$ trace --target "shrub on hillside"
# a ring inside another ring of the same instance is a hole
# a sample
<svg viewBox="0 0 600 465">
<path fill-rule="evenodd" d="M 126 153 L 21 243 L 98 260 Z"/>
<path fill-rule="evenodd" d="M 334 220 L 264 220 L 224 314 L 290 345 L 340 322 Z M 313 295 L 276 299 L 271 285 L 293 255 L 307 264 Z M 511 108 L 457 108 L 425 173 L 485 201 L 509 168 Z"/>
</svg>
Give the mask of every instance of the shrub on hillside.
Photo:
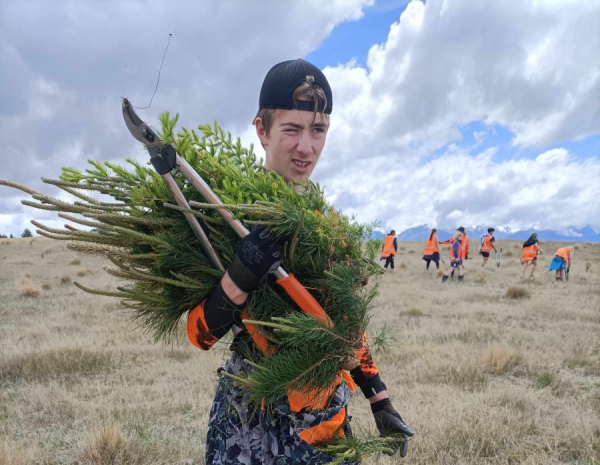
<svg viewBox="0 0 600 465">
<path fill-rule="evenodd" d="M 25 297 L 30 297 L 34 298 L 39 296 L 41 292 L 41 289 L 33 284 L 30 280 L 22 280 L 19 285 L 20 294 Z"/>
<path fill-rule="evenodd" d="M 529 292 L 525 288 L 518 286 L 512 286 L 507 289 L 506 293 L 506 297 L 510 299 L 519 299 L 530 298 L 531 296 Z"/>
</svg>

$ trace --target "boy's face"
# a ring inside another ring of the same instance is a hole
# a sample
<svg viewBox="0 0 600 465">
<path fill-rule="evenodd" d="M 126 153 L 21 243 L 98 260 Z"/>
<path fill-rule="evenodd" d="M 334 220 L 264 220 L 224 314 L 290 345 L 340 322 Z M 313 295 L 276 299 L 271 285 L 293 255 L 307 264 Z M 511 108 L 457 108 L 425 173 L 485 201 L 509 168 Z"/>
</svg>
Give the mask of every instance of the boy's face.
<svg viewBox="0 0 600 465">
<path fill-rule="evenodd" d="M 329 125 L 328 120 L 320 113 L 315 114 L 309 111 L 299 110 L 279 110 L 275 112 L 273 124 L 267 137 L 261 118 L 257 118 L 255 122 L 257 134 L 266 151 L 265 168 L 276 172 L 289 181 L 305 182 L 310 176 L 315 168 L 326 141 L 326 137 Z"/>
</svg>

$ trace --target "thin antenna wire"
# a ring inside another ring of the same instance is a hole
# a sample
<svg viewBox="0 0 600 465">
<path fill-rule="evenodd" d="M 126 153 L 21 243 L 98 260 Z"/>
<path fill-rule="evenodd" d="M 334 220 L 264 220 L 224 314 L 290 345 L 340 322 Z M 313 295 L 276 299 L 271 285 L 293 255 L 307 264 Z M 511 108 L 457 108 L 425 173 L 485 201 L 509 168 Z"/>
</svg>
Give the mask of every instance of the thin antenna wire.
<svg viewBox="0 0 600 465">
<path fill-rule="evenodd" d="M 151 97 L 149 105 L 146 107 L 137 107 L 133 106 L 133 108 L 140 109 L 146 109 L 150 108 L 151 105 L 154 97 L 157 91 L 159 85 L 161 74 L 161 72 L 167 52 L 169 47 L 170 41 L 172 35 L 173 34 L 169 33 L 168 43 L 167 44 L 161 63 L 158 74 L 158 77 L 155 89 Z"/>
</svg>

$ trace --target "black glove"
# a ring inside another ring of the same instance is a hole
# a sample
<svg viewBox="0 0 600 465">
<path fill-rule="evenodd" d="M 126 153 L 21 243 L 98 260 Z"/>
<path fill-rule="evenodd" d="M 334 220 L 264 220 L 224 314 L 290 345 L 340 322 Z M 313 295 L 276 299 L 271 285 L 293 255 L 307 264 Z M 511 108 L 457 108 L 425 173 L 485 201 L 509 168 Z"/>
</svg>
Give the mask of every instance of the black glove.
<svg viewBox="0 0 600 465">
<path fill-rule="evenodd" d="M 275 240 L 269 237 L 269 231 L 262 227 L 258 227 L 251 232 L 237 243 L 236 250 L 236 255 L 231 265 L 228 270 L 228 274 L 235 285 L 243 291 L 248 293 L 256 289 L 261 279 L 270 273 L 274 272 L 281 264 L 281 245 Z"/>
<path fill-rule="evenodd" d="M 371 409 L 374 416 L 377 428 L 382 436 L 402 436 L 403 441 L 393 448 L 398 452 L 399 451 L 401 457 L 405 457 L 407 453 L 408 443 L 408 437 L 414 435 L 414 431 L 406 425 L 397 411 L 393 407 L 389 398 L 387 398 L 371 404 Z"/>
<path fill-rule="evenodd" d="M 399 434 L 410 436 L 414 436 L 414 431 L 406 425 L 398 412 L 394 408 L 389 398 L 386 398 L 371 404 L 371 409 L 374 416 L 377 428 L 382 436 L 391 436 Z"/>
</svg>

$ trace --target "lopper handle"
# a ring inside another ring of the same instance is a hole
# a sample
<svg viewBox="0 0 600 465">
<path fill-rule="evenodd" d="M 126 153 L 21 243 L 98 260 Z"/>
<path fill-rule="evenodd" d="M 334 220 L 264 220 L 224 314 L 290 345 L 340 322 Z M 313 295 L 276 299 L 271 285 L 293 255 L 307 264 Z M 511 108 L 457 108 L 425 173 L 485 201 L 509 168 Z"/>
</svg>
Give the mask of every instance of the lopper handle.
<svg viewBox="0 0 600 465">
<path fill-rule="evenodd" d="M 308 291 L 291 273 L 288 277 L 281 278 L 276 281 L 287 293 L 304 312 L 315 317 L 328 327 L 333 328 L 333 322 L 313 296 Z"/>
<path fill-rule="evenodd" d="M 269 357 L 275 352 L 275 347 L 269 344 L 268 340 L 261 334 L 259 328 L 252 324 L 244 322 L 244 326 L 250 335 L 252 339 L 255 344 L 263 354 L 264 356 Z M 242 311 L 241 316 L 242 320 L 248 320 L 250 316 L 249 316 L 246 307 Z"/>
</svg>

